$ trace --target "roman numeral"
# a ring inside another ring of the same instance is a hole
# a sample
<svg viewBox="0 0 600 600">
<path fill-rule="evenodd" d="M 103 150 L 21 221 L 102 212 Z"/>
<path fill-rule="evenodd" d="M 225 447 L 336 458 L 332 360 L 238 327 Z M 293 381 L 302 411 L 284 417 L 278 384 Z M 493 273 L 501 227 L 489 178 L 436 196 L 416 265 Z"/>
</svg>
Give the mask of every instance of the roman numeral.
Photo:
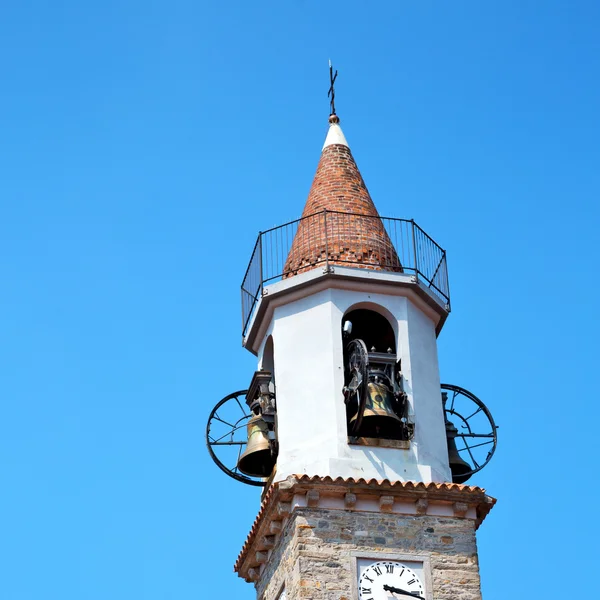
<svg viewBox="0 0 600 600">
<path fill-rule="evenodd" d="M 374 581 L 374 580 L 370 578 L 366 575 L 362 576 L 365 577 L 363 578 L 371 582 L 372 584 Z"/>
<path fill-rule="evenodd" d="M 386 571 L 388 574 L 393 573 L 394 569 L 394 565 L 392 564 L 386 564 L 385 567 L 386 567 Z"/>
<path fill-rule="evenodd" d="M 378 566 L 374 566 L 373 569 L 377 575 L 381 575 L 382 573 L 382 571 L 380 567 Z"/>
<path fill-rule="evenodd" d="M 413 585 L 411 584 L 415 583 L 416 580 L 414 578 L 412 579 L 406 583 L 408 584 L 406 585 Z"/>
<path fill-rule="evenodd" d="M 361 593 L 366 593 L 364 594 L 369 593 L 370 595 L 371 591 L 371 588 L 363 588 L 365 587 L 361 588 Z"/>
</svg>

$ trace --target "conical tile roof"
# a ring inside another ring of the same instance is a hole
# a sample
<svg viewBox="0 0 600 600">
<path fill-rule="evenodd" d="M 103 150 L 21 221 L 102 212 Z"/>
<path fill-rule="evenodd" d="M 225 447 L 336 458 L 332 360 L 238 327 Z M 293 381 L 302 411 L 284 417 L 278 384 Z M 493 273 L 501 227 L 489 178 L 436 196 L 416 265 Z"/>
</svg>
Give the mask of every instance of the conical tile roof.
<svg viewBox="0 0 600 600">
<path fill-rule="evenodd" d="M 377 269 L 401 270 L 399 259 L 372 200 L 339 124 L 339 119 L 335 114 L 329 118 L 330 126 L 310 192 L 285 265 L 285 278 L 326 263 L 354 267 Z"/>
</svg>

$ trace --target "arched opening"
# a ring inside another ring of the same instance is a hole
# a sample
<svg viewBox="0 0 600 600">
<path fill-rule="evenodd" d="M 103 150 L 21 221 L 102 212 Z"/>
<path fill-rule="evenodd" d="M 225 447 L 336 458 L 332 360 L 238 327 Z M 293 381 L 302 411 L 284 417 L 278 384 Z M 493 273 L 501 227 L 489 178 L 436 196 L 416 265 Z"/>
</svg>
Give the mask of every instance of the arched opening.
<svg viewBox="0 0 600 600">
<path fill-rule="evenodd" d="M 343 351 L 345 384 L 343 389 L 346 408 L 348 435 L 353 443 L 369 443 L 372 438 L 407 441 L 412 434 L 407 417 L 408 403 L 403 389 L 400 365 L 396 357 L 396 338 L 394 329 L 386 317 L 377 311 L 362 307 L 357 307 L 348 312 L 342 320 Z"/>
<path fill-rule="evenodd" d="M 372 310 L 361 308 L 351 310 L 351 311 L 344 316 L 342 329 L 343 333 L 347 328 L 346 323 L 351 322 L 351 332 L 344 337 L 345 344 L 354 339 L 362 339 L 369 351 L 396 353 L 396 342 L 394 330 L 388 320 L 381 314 Z"/>
<path fill-rule="evenodd" d="M 274 348 L 273 339 L 270 335 L 265 343 L 265 344 L 262 356 L 261 365 L 261 370 L 267 371 L 272 374 L 271 381 L 274 385 L 275 380 L 274 357 Z"/>
</svg>

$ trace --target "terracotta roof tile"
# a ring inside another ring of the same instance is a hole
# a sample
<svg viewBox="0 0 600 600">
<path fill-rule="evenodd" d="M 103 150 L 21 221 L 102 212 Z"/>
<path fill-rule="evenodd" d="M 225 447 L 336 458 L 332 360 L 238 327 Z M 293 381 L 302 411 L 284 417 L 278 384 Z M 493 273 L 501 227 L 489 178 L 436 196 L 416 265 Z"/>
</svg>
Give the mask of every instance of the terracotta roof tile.
<svg viewBox="0 0 600 600">
<path fill-rule="evenodd" d="M 400 481 L 391 482 L 390 480 L 386 479 L 379 480 L 374 478 L 367 480 L 360 478 L 359 479 L 338 477 L 334 479 L 329 476 L 322 477 L 320 476 L 297 475 L 298 482 L 308 482 L 337 483 L 372 486 L 387 487 L 410 490 L 415 489 L 430 490 L 432 489 L 454 491 L 466 491 L 476 493 L 485 493 L 485 489 L 475 486 L 446 482 L 441 483 L 437 482 L 429 482 L 429 483 L 409 481 L 404 482 Z"/>
<path fill-rule="evenodd" d="M 237 572 L 242 562 L 249 547 L 253 541 L 262 520 L 264 514 L 270 502 L 271 498 L 277 490 L 277 484 L 271 486 L 266 494 L 262 499 L 260 508 L 257 516 L 255 519 L 234 566 L 234 572 Z"/>
</svg>

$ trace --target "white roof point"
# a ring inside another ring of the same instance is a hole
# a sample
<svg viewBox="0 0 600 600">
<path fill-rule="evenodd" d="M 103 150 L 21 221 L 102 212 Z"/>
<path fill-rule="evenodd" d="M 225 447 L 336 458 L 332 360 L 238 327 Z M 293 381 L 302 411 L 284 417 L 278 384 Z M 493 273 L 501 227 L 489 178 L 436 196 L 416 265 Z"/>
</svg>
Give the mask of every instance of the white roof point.
<svg viewBox="0 0 600 600">
<path fill-rule="evenodd" d="M 339 124 L 339 119 L 336 115 L 332 115 L 329 120 L 330 124 L 327 136 L 325 142 L 323 146 L 323 150 L 328 146 L 337 144 L 342 145 L 349 147 L 349 146 L 342 130 Z"/>
</svg>

